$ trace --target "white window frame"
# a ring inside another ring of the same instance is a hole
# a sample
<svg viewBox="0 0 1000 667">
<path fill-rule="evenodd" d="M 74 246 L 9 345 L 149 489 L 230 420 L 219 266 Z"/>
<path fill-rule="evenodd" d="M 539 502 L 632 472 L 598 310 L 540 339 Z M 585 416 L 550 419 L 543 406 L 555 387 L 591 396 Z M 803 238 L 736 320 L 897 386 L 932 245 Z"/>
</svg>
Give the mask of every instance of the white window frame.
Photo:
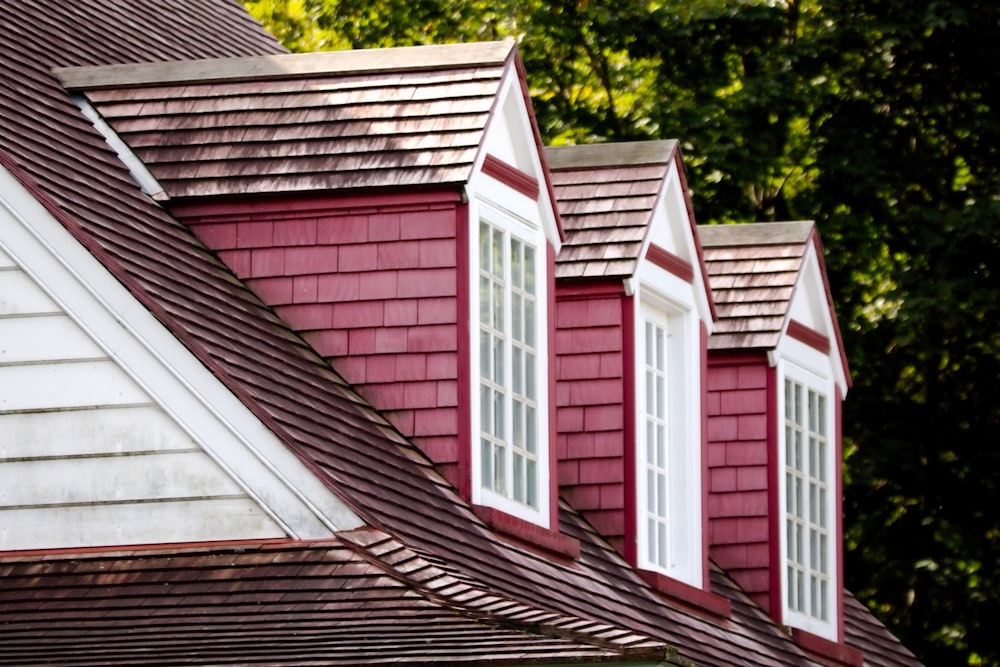
<svg viewBox="0 0 1000 667">
<path fill-rule="evenodd" d="M 835 386 L 824 355 L 805 349 L 796 360 L 782 359 L 779 365 L 778 401 L 779 461 L 779 496 L 781 599 L 784 623 L 833 641 L 838 640 L 838 537 L 836 519 L 838 473 Z M 788 464 L 793 445 L 788 441 L 793 425 L 788 420 L 786 387 L 790 381 L 801 387 L 807 409 L 817 408 L 817 404 L 810 405 L 810 393 L 822 397 L 825 404 L 816 418 L 821 419 L 824 450 L 821 455 L 811 445 L 810 414 L 805 414 L 804 440 L 799 454 L 803 457 L 802 467 Z M 815 599 L 819 590 L 811 585 L 814 581 L 826 583 L 825 605 Z M 792 539 L 788 531 L 792 523 L 800 524 L 802 531 L 801 539 Z M 803 485 L 801 495 L 789 489 L 789 481 L 797 477 Z M 791 577 L 792 569 L 796 571 L 795 580 Z M 802 588 L 796 584 L 801 576 Z M 797 600 L 793 609 L 792 596 Z"/>
<path fill-rule="evenodd" d="M 656 572 L 698 588 L 704 585 L 704 565 L 702 549 L 703 512 L 702 508 L 700 362 L 701 358 L 699 322 L 692 307 L 681 305 L 653 292 L 647 286 L 639 295 L 635 316 L 636 521 L 637 563 L 640 568 Z M 651 541 L 649 502 L 651 465 L 648 459 L 646 367 L 646 322 L 662 328 L 666 332 L 665 396 L 666 459 L 662 468 L 656 460 L 652 466 L 665 483 L 666 514 L 653 519 L 666 527 L 666 551 L 664 560 L 650 558 Z"/>
<path fill-rule="evenodd" d="M 490 507 L 546 528 L 550 528 L 549 402 L 548 343 L 548 241 L 541 227 L 506 209 L 480 198 L 470 212 L 470 273 L 471 315 L 470 319 L 472 380 L 472 499 L 474 503 Z M 509 327 L 513 317 L 511 296 L 516 289 L 510 279 L 511 266 L 509 256 L 512 239 L 534 249 L 535 323 L 534 329 L 535 393 L 531 399 L 535 412 L 535 505 L 515 500 L 513 480 L 514 459 L 518 449 L 513 442 L 515 398 L 512 385 L 514 347 L 521 347 L 507 331 L 503 354 L 504 438 L 497 443 L 504 448 L 506 489 L 496 490 L 484 478 L 482 388 L 484 384 L 481 374 L 482 362 L 480 308 L 480 224 L 486 224 L 505 235 L 504 320 Z"/>
</svg>

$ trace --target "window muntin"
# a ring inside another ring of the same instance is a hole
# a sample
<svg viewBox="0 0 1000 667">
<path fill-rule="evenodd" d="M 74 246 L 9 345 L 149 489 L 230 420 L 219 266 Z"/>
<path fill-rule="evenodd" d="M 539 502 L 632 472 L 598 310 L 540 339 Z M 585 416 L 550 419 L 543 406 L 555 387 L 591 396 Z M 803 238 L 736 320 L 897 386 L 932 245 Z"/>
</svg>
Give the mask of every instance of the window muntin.
<svg viewBox="0 0 1000 667">
<path fill-rule="evenodd" d="M 833 423 L 829 382 L 790 365 L 786 365 L 782 394 L 783 451 L 784 569 L 782 578 L 784 587 L 784 606 L 788 623 L 835 640 L 836 586 L 835 562 L 834 465 L 835 445 L 831 431 Z"/>
<path fill-rule="evenodd" d="M 520 517 L 547 524 L 547 474 L 544 419 L 545 367 L 541 342 L 544 326 L 544 251 L 516 232 L 516 226 L 484 218 L 478 225 L 478 285 L 479 315 L 478 337 L 479 359 L 478 388 L 479 438 L 478 449 L 478 484 L 479 500 Z"/>
</svg>

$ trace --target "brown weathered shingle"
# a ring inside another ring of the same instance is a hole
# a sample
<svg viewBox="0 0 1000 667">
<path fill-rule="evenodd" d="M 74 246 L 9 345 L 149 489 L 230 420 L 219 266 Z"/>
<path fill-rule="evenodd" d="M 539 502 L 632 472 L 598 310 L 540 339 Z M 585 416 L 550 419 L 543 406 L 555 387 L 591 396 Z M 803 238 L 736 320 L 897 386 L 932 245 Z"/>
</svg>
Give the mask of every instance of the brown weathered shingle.
<svg viewBox="0 0 1000 667">
<path fill-rule="evenodd" d="M 703 225 L 698 228 L 710 285 L 719 318 L 708 343 L 710 349 L 769 349 L 776 346 L 784 326 L 794 289 L 814 227 L 813 222 L 785 222 L 736 225 Z"/>
<path fill-rule="evenodd" d="M 562 279 L 630 276 L 634 273 L 651 218 L 676 148 L 676 142 L 660 141 L 583 146 L 550 147 L 545 150 L 566 238 L 557 259 L 556 278 Z"/>
<path fill-rule="evenodd" d="M 417 449 L 400 436 L 183 226 L 137 188 L 132 178 L 51 74 L 52 67 L 277 54 L 283 49 L 231 1 L 165 4 L 156 0 L 0 3 L 0 165 L 8 169 L 138 300 L 336 492 L 369 522 L 394 537 L 370 543 L 357 534 L 316 544 L 180 548 L 121 553 L 97 552 L 42 556 L 4 554 L 0 562 L 3 660 L 22 665 L 38 660 L 114 665 L 224 662 L 242 664 L 356 664 L 384 656 L 385 660 L 550 661 L 650 659 L 643 651 L 667 644 L 684 665 L 816 665 L 717 568 L 712 568 L 712 589 L 733 601 L 733 617 L 723 620 L 694 613 L 662 599 L 565 503 L 561 508 L 561 530 L 581 542 L 581 557 L 572 563 L 509 543 L 485 527 Z M 143 128 L 141 146 L 152 151 L 169 137 L 180 147 L 204 152 L 199 159 L 255 158 L 254 142 L 269 142 L 269 127 L 220 128 L 218 146 L 196 146 L 198 134 L 167 127 L 162 135 Z M 425 119 L 363 121 L 396 137 L 419 127 L 433 133 L 456 130 L 446 114 L 423 126 Z M 470 621 L 469 609 L 516 614 L 537 628 L 530 633 Z M 276 131 L 277 142 L 329 140 L 320 124 Z M 435 592 L 466 611 L 460 614 L 416 591 L 423 575 L 446 584 Z M 295 172 L 275 178 L 274 188 L 324 182 L 324 173 Z M 239 192 L 258 183 L 251 168 L 242 182 L 220 178 L 219 193 Z M 631 249 L 617 258 L 598 260 L 612 271 L 628 271 Z M 646 182 L 625 174 L 628 195 L 642 198 Z M 862 612 L 850 628 L 852 639 L 872 630 Z M 593 216 L 612 228 L 613 212 Z M 210 153 L 229 143 L 234 152 Z M 596 648 L 583 633 L 606 643 Z M 609 197 L 624 191 L 609 186 Z"/>
<path fill-rule="evenodd" d="M 69 90 L 80 91 L 152 174 L 170 199 L 457 184 L 467 181 L 514 44 L 506 42 L 435 47 L 419 51 L 419 66 L 412 48 L 238 58 L 226 60 L 58 70 L 57 74 Z"/>
</svg>

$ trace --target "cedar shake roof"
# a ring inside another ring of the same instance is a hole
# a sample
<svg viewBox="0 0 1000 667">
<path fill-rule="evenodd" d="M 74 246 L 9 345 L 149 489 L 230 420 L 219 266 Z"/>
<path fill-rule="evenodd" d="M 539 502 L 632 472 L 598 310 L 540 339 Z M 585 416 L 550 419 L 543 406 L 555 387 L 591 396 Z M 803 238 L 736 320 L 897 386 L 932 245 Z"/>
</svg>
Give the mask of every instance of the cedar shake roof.
<svg viewBox="0 0 1000 667">
<path fill-rule="evenodd" d="M 484 525 L 414 446 L 399 435 L 182 225 L 138 189 L 124 166 L 50 73 L 55 67 L 273 54 L 282 48 L 230 0 L 174 4 L 167 12 L 158 0 L 0 3 L 0 162 L 143 305 L 365 521 L 398 542 L 361 530 L 322 544 L 244 546 L 242 554 L 220 547 L 117 554 L 92 550 L 63 555 L 0 554 L 0 614 L 19 623 L 17 640 L 68 651 L 59 657 L 79 663 L 127 664 L 124 656 L 106 652 L 121 648 L 133 663 L 160 663 L 194 645 L 218 662 L 274 664 L 274 651 L 293 663 L 332 664 L 353 659 L 326 620 L 334 616 L 361 637 L 385 639 L 391 628 L 397 653 L 431 618 L 447 627 L 456 656 L 520 655 L 523 662 L 549 661 L 561 636 L 566 658 L 609 659 L 602 650 L 616 651 L 617 660 L 649 659 L 645 651 L 664 644 L 670 661 L 719 667 L 817 665 L 719 570 L 713 567 L 712 590 L 732 600 L 732 617 L 723 620 L 664 601 L 566 504 L 561 505 L 561 530 L 581 543 L 581 557 L 571 562 L 506 541 Z M 439 590 L 395 560 L 401 553 L 403 561 L 434 564 L 456 587 Z M 459 597 L 462 585 L 497 596 L 498 604 L 479 607 Z M 869 617 L 857 614 L 862 631 L 879 636 L 887 633 Z M 5 624 L 3 650 L 10 650 L 13 626 Z M 875 641 L 854 629 L 848 643 Z M 426 641 L 417 653 L 424 656 L 441 646 Z M 176 608 L 201 614 L 178 616 Z M 288 631 L 291 620 L 303 634 Z"/>
<path fill-rule="evenodd" d="M 813 222 L 782 222 L 733 225 L 703 225 L 698 227 L 710 284 L 719 318 L 708 343 L 710 349 L 771 349 L 777 345 L 785 323 L 797 279 L 815 227 Z"/>
<path fill-rule="evenodd" d="M 873 616 L 849 591 L 844 592 L 844 616 L 845 634 L 850 638 L 854 647 L 863 651 L 866 665 L 879 666 L 920 667 L 921 663 L 917 659 L 908 649 L 877 620 Z"/>
<path fill-rule="evenodd" d="M 516 51 L 512 41 L 489 43 L 306 54 L 273 55 L 216 60 L 65 69 L 55 72 L 68 90 L 80 92 L 140 160 L 169 198 L 181 198 L 456 184 L 468 181 L 504 74 Z"/>
<path fill-rule="evenodd" d="M 557 259 L 556 279 L 629 277 L 634 274 L 655 206 L 676 150 L 676 141 L 641 142 L 553 147 L 546 148 L 546 156 L 566 238 Z"/>
<path fill-rule="evenodd" d="M 382 533 L 364 529 L 343 535 L 343 539 L 301 544 L 283 543 L 101 553 L 84 560 L 66 553 L 11 558 L 0 564 L 4 585 L 0 590 L 0 664 L 32 665 L 71 662 L 76 665 L 127 664 L 202 664 L 228 661 L 236 645 L 241 664 L 425 664 L 431 662 L 502 665 L 532 662 L 600 661 L 662 658 L 665 646 L 644 637 L 517 604 L 459 581 Z M 392 561 L 392 570 L 373 559 L 375 555 Z M 26 599 L 21 592 L 30 588 L 34 594 Z"/>
</svg>

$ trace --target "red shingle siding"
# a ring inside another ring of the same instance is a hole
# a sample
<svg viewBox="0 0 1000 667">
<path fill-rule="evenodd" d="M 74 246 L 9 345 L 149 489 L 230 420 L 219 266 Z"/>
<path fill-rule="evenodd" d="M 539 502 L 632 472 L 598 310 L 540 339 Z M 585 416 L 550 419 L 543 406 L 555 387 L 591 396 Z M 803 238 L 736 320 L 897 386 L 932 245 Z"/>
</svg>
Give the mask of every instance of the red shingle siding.
<svg viewBox="0 0 1000 667">
<path fill-rule="evenodd" d="M 722 567 L 765 609 L 769 608 L 770 582 L 769 561 L 774 548 L 769 516 L 771 497 L 769 452 L 773 450 L 768 441 L 768 397 L 774 388 L 769 386 L 767 360 L 763 355 L 727 359 L 714 358 L 709 361 L 707 382 L 708 400 L 708 501 L 710 556 Z"/>
<path fill-rule="evenodd" d="M 555 352 L 556 358 L 557 441 L 561 492 L 573 506 L 582 512 L 600 532 L 621 550 L 625 534 L 626 460 L 624 445 L 626 421 L 623 370 L 624 338 L 623 295 L 602 293 L 589 294 L 557 287 Z"/>
<path fill-rule="evenodd" d="M 300 334 L 405 435 L 414 437 L 437 463 L 447 466 L 457 464 L 458 344 L 456 205 L 453 201 L 391 202 L 373 198 L 365 203 L 354 197 L 346 206 L 330 199 L 317 200 L 311 208 L 301 201 L 254 206 L 200 206 L 176 211 L 204 242 L 219 254 L 262 300 Z"/>
</svg>

